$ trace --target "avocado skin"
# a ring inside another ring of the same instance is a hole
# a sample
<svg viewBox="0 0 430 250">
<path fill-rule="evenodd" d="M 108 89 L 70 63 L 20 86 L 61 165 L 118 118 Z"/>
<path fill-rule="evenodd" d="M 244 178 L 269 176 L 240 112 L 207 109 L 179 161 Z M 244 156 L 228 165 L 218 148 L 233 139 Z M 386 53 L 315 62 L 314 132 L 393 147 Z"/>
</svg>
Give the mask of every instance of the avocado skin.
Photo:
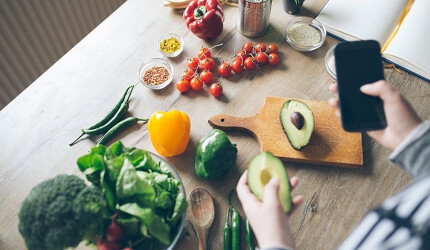
<svg viewBox="0 0 430 250">
<path fill-rule="evenodd" d="M 270 180 L 274 176 L 278 177 L 279 181 L 279 198 L 283 209 L 285 213 L 289 213 L 292 208 L 292 202 L 290 190 L 291 190 L 289 180 L 288 174 L 281 160 L 269 152 L 262 152 L 253 157 L 248 167 L 248 184 L 251 191 L 260 201 L 263 201 L 264 187 Z"/>
<path fill-rule="evenodd" d="M 292 147 L 297 150 L 300 150 L 308 144 L 311 138 L 313 131 L 315 122 L 313 112 L 303 101 L 292 99 L 285 102 L 281 108 L 280 117 L 281 124 L 283 129 Z M 303 116 L 304 120 L 304 124 L 302 128 L 298 129 L 295 124 L 291 120 L 291 114 L 295 112 L 299 112 Z"/>
</svg>

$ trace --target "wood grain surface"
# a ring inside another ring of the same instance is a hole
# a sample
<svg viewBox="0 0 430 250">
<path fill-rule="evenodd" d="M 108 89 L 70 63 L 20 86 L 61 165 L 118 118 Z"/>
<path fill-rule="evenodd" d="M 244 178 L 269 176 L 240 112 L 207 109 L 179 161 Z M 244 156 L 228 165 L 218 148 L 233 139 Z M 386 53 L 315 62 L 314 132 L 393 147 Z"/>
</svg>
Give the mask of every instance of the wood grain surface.
<svg viewBox="0 0 430 250">
<path fill-rule="evenodd" d="M 104 116 L 117 101 L 128 85 L 138 83 L 138 70 L 140 65 L 149 58 L 161 56 L 157 48 L 159 34 L 176 33 L 181 35 L 185 42 L 184 50 L 180 56 L 168 59 L 174 67 L 173 80 L 178 81 L 186 67 L 186 59 L 196 56 L 199 49 L 220 44 L 212 53 L 218 63 L 230 57 L 247 41 L 278 44 L 280 60 L 276 66 L 265 65 L 254 70 L 232 75 L 226 78 L 214 77 L 224 86 L 224 94 L 218 99 L 209 94 L 207 85 L 199 92 L 178 93 L 173 83 L 163 90 L 154 91 L 137 84 L 130 99 L 129 115 L 147 118 L 154 112 L 176 109 L 188 113 L 191 123 L 191 137 L 186 151 L 181 155 L 165 159 L 176 169 L 184 184 L 187 195 L 195 188 L 205 188 L 214 199 L 215 218 L 208 236 L 208 249 L 223 249 L 222 231 L 228 206 L 227 199 L 230 192 L 235 189 L 238 179 L 247 168 L 252 157 L 262 150 L 256 139 L 243 132 L 229 131 L 226 135 L 238 146 L 238 156 L 235 167 L 219 180 L 200 179 L 194 172 L 194 156 L 197 143 L 212 128 L 207 120 L 218 114 L 226 114 L 236 117 L 251 117 L 261 109 L 266 97 L 291 98 L 325 102 L 333 95 L 327 89 L 334 82 L 325 71 L 324 58 L 327 51 L 340 41 L 328 36 L 321 48 L 311 52 L 297 52 L 285 40 L 285 27 L 287 22 L 296 16 L 284 13 L 281 0 L 273 0 L 268 33 L 262 37 L 252 38 L 245 37 L 237 31 L 237 7 L 223 5 L 225 20 L 222 34 L 214 40 L 204 41 L 198 38 L 186 28 L 181 11 L 161 6 L 163 1 L 129 0 L 97 27 L 12 102 L 0 111 L 0 135 L 2 146 L 0 157 L 0 249 L 26 249 L 22 238 L 18 231 L 18 213 L 21 203 L 33 187 L 42 181 L 62 173 L 73 174 L 83 177 L 76 164 L 77 157 L 87 153 L 100 137 L 95 136 L 87 137 L 72 147 L 68 146 L 80 133 L 81 129 L 96 122 Z M 293 191 L 293 195 L 303 195 L 305 201 L 290 217 L 290 225 L 299 250 L 336 249 L 367 212 L 406 185 L 412 179 L 399 168 L 387 160 L 390 151 L 377 143 L 366 134 L 362 134 L 363 168 L 347 168 L 295 162 L 284 162 L 290 176 L 297 176 L 301 182 Z M 430 84 L 405 72 L 400 73 L 388 67 L 385 71 L 386 79 L 405 96 L 423 119 L 430 119 Z M 145 125 L 136 125 L 118 134 L 114 140 L 120 140 L 127 146 L 133 146 L 154 152 Z M 175 250 L 198 249 L 198 240 L 188 218 Z M 327 0 L 306 0 L 299 15 L 315 16 Z M 244 218 L 243 210 L 235 194 L 232 194 L 232 204 Z M 81 244 L 78 249 L 89 249 Z"/>
<path fill-rule="evenodd" d="M 357 168 L 361 167 L 363 163 L 362 146 L 361 133 L 349 133 L 344 131 L 340 123 L 339 119 L 335 116 L 333 108 L 329 106 L 327 102 L 298 99 L 307 105 L 313 113 L 315 121 L 314 129 L 309 144 L 304 147 L 300 151 L 293 148 L 289 142 L 287 137 L 283 130 L 280 120 L 280 112 L 283 105 L 289 98 L 266 97 L 263 106 L 259 112 L 253 116 L 247 117 L 238 117 L 222 114 L 214 116 L 209 119 L 209 124 L 213 127 L 225 130 L 233 130 L 246 131 L 252 134 L 257 140 L 261 146 L 261 150 L 270 152 L 286 161 L 323 165 Z"/>
</svg>

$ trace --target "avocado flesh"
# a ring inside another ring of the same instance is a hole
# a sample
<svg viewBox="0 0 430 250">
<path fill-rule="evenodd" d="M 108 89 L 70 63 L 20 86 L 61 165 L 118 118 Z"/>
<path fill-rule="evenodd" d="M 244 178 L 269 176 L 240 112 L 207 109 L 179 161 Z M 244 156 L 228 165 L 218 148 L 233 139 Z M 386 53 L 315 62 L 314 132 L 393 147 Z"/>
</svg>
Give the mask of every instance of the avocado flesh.
<svg viewBox="0 0 430 250">
<path fill-rule="evenodd" d="M 283 129 L 286 134 L 289 141 L 292 147 L 297 150 L 301 149 L 309 143 L 314 127 L 314 118 L 313 113 L 308 106 L 304 103 L 298 100 L 289 100 L 284 103 L 281 109 L 280 118 Z M 301 114 L 304 120 L 303 126 L 299 130 L 293 123 L 291 120 L 291 113 L 297 112 Z"/>
<path fill-rule="evenodd" d="M 248 184 L 252 193 L 261 201 L 263 201 L 264 191 L 264 187 L 270 180 L 274 176 L 278 177 L 279 181 L 279 197 L 283 210 L 287 213 L 291 210 L 292 206 L 289 181 L 288 174 L 281 160 L 268 152 L 261 152 L 254 157 L 251 161 L 248 168 Z"/>
</svg>

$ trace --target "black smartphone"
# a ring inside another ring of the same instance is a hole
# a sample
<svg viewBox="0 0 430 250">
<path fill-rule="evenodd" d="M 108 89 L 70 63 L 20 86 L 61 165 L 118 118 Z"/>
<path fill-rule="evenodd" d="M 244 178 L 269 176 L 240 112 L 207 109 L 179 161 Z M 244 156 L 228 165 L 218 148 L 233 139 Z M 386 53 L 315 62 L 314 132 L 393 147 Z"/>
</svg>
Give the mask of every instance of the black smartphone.
<svg viewBox="0 0 430 250">
<path fill-rule="evenodd" d="M 342 42 L 337 45 L 334 50 L 339 99 L 342 125 L 345 131 L 354 132 L 377 130 L 382 129 L 386 127 L 386 120 L 382 100 L 378 97 L 371 96 L 364 94 L 360 91 L 360 87 L 365 84 L 372 83 L 376 81 L 384 79 L 384 74 L 380 46 L 378 42 L 373 40 L 360 40 L 362 41 Z"/>
</svg>

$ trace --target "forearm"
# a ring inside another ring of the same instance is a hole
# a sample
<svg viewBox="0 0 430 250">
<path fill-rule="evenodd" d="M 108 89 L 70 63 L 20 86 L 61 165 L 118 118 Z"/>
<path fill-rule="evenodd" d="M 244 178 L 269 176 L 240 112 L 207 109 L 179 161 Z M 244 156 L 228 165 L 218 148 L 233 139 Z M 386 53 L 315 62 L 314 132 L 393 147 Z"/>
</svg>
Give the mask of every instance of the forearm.
<svg viewBox="0 0 430 250">
<path fill-rule="evenodd" d="M 430 121 L 424 121 L 416 128 L 411 132 L 405 140 L 396 147 L 389 157 L 389 160 L 396 164 L 408 173 L 411 177 L 415 178 L 426 175 L 430 174 L 430 167 L 429 163 L 430 159 Z"/>
</svg>

